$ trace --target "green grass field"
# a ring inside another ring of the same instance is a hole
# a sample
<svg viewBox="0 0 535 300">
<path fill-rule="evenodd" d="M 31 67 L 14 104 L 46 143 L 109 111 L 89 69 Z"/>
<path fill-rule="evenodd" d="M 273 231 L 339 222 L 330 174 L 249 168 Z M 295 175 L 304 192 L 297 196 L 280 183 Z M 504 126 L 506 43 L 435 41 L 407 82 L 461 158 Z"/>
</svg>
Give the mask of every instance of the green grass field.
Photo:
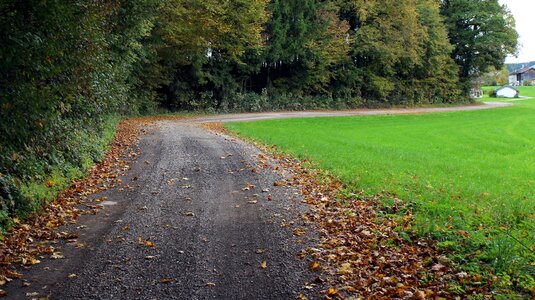
<svg viewBox="0 0 535 300">
<path fill-rule="evenodd" d="M 418 115 L 399 115 L 276 120 L 226 124 L 227 128 L 243 136 L 249 137 L 269 145 L 276 144 L 280 150 L 296 157 L 309 159 L 323 169 L 330 170 L 348 184 L 371 194 L 377 194 L 386 191 L 413 205 L 416 218 L 416 227 L 419 234 L 429 235 L 440 241 L 439 245 L 448 250 L 453 257 L 467 268 L 475 268 L 481 272 L 480 262 L 485 262 L 493 272 L 526 278 L 522 284 L 535 289 L 535 169 L 535 100 L 514 101 L 514 106 L 489 110 Z M 522 96 L 535 96 L 535 87 L 522 87 Z"/>
</svg>

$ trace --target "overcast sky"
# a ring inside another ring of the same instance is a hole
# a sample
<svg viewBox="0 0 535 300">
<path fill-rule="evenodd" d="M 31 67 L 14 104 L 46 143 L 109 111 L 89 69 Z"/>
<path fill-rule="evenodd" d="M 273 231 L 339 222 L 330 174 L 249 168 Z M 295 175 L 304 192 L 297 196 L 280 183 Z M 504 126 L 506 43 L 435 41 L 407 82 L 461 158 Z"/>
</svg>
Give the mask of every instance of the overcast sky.
<svg viewBox="0 0 535 300">
<path fill-rule="evenodd" d="M 534 17 L 535 15 L 535 0 L 498 0 L 503 4 L 507 5 L 515 17 L 517 30 L 520 36 L 519 42 L 520 46 L 520 49 L 518 58 L 512 57 L 508 58 L 507 61 L 509 63 L 522 62 L 535 61 L 535 34 L 533 25 L 535 21 Z"/>
</svg>

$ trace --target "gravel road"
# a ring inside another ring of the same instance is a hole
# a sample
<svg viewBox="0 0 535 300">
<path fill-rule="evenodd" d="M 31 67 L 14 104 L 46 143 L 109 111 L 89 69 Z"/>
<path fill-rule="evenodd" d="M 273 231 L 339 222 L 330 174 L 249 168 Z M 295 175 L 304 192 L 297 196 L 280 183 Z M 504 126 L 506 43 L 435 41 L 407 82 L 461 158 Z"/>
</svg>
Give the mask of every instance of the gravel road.
<svg viewBox="0 0 535 300">
<path fill-rule="evenodd" d="M 103 195 L 108 197 L 102 212 L 95 216 L 85 216 L 71 229 L 81 233 L 76 244 L 61 245 L 64 259 L 46 260 L 23 273 L 31 286 L 19 289 L 20 283 L 11 283 L 7 290 L 12 298 L 26 299 L 28 295 L 36 297 L 50 295 L 50 299 L 296 299 L 306 281 L 315 279 L 307 270 L 307 262 L 297 259 L 298 252 L 312 242 L 307 238 L 293 236 L 293 226 L 284 227 L 280 225 L 294 221 L 297 227 L 300 221 L 299 215 L 305 208 L 291 188 L 275 187 L 273 182 L 281 180 L 280 176 L 267 169 L 255 168 L 260 153 L 256 148 L 230 138 L 205 131 L 199 127 L 182 123 L 159 123 L 158 129 L 143 138 L 140 145 L 142 152 L 123 183 L 134 188 L 120 192 L 113 188 Z M 85 247 L 76 249 L 81 242 Z"/>
<path fill-rule="evenodd" d="M 338 111 L 303 111 L 281 112 L 254 113 L 236 114 L 225 114 L 191 119 L 190 122 L 204 123 L 211 122 L 215 122 L 224 123 L 229 122 L 254 121 L 274 119 L 297 118 L 303 118 L 347 116 L 358 116 L 381 115 L 417 114 L 430 113 L 435 113 L 461 111 L 469 111 L 490 109 L 510 106 L 514 105 L 509 102 L 484 102 L 471 105 L 460 106 L 438 107 L 404 108 L 367 109 L 362 109 Z"/>
<path fill-rule="evenodd" d="M 166 121 L 158 123 L 157 128 L 142 138 L 140 145 L 141 152 L 128 175 L 123 181 L 123 191 L 113 188 L 96 197 L 107 196 L 104 209 L 96 216 L 82 216 L 79 222 L 61 230 L 78 232 L 81 236 L 73 243 L 61 243 L 56 246 L 66 258 L 60 259 L 43 259 L 42 263 L 23 271 L 25 281 L 18 280 L 5 287 L 11 299 L 24 299 L 48 296 L 52 299 L 294 299 L 302 292 L 305 282 L 313 281 L 316 276 L 307 270 L 308 262 L 298 259 L 299 250 L 315 245 L 314 234 L 298 237 L 292 233 L 296 226 L 304 226 L 299 216 L 307 210 L 295 190 L 287 187 L 275 187 L 274 182 L 281 180 L 281 174 L 257 167 L 259 150 L 243 142 L 224 136 L 208 132 L 196 124 L 203 122 L 249 121 L 276 118 L 416 113 L 482 109 L 500 107 L 508 104 L 494 103 L 485 105 L 462 107 L 384 110 L 363 110 L 339 112 L 304 112 L 249 114 L 214 116 L 176 122 Z M 312 298 L 321 298 L 317 289 L 308 291 L 306 295 Z"/>
</svg>

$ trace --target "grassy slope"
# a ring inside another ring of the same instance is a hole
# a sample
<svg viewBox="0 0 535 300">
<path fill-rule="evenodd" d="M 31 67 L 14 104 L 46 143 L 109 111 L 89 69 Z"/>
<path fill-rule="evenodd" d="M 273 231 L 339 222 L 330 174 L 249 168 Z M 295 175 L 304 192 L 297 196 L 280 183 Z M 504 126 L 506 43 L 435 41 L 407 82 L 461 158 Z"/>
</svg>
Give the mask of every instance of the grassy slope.
<svg viewBox="0 0 535 300">
<path fill-rule="evenodd" d="M 535 244 L 535 198 L 534 194 L 535 168 L 535 100 L 515 101 L 515 106 L 493 110 L 417 115 L 354 117 L 280 120 L 227 124 L 228 128 L 246 136 L 252 137 L 265 143 L 278 145 L 279 149 L 301 158 L 307 158 L 332 171 L 344 180 L 369 193 L 378 193 L 384 190 L 414 203 L 419 230 L 445 241 L 464 242 L 461 251 L 492 263 L 497 271 L 509 271 L 513 267 L 525 274 L 535 274 L 532 266 L 534 255 L 514 239 L 518 240 L 528 247 Z M 535 96 L 535 88 L 522 88 L 523 96 Z M 469 236 L 466 240 L 458 230 L 468 231 Z"/>
</svg>

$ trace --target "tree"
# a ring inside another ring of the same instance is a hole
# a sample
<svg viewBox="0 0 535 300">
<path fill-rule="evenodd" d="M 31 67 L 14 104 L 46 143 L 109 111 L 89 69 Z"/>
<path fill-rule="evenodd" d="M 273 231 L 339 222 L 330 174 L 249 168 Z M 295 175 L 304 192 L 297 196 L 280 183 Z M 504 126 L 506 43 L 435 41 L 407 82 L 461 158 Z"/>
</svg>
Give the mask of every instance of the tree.
<svg viewBox="0 0 535 300">
<path fill-rule="evenodd" d="M 268 0 L 173 0 L 166 1 L 162 8 L 155 32 L 156 39 L 160 41 L 158 48 L 159 64 L 152 66 L 157 68 L 160 73 L 160 84 L 165 91 L 164 106 L 183 109 L 208 108 L 198 104 L 199 92 L 214 92 L 219 95 L 214 103 L 209 103 L 209 106 L 218 106 L 221 100 L 227 93 L 229 85 L 233 85 L 234 78 L 231 72 L 243 63 L 242 59 L 247 51 L 258 51 L 264 46 L 261 34 L 263 25 L 267 19 L 266 6 Z M 206 64 L 214 68 L 205 68 Z"/>
<path fill-rule="evenodd" d="M 355 0 L 353 6 L 354 14 L 347 14 L 353 21 L 352 28 L 355 28 L 355 41 L 352 54 L 360 84 L 360 93 L 364 99 L 390 103 L 410 103 L 455 101 L 457 93 L 457 78 L 455 65 L 449 56 L 452 49 L 447 38 L 446 31 L 439 13 L 439 8 L 436 2 L 432 0 L 397 1 L 393 0 L 373 1 Z"/>
<path fill-rule="evenodd" d="M 496 69 L 501 69 L 507 55 L 516 53 L 518 36 L 515 27 L 515 20 L 506 6 L 499 4 L 498 0 L 442 0 L 441 5 L 441 11 L 448 29 L 450 41 L 455 46 L 452 57 L 460 67 L 460 75 L 465 93 L 470 89 L 472 80 L 492 67 Z"/>
<path fill-rule="evenodd" d="M 349 26 L 347 22 L 339 19 L 338 14 L 339 7 L 332 1 L 324 1 L 312 0 L 298 1 L 294 0 L 286 1 L 275 0 L 269 6 L 271 18 L 267 25 L 266 32 L 267 44 L 263 61 L 263 75 L 260 80 L 264 81 L 262 87 L 271 87 L 288 92 L 301 93 L 322 92 L 333 76 L 332 68 L 341 61 L 348 58 L 349 46 L 348 34 Z"/>
<path fill-rule="evenodd" d="M 501 69 L 496 70 L 493 66 L 489 67 L 488 71 L 482 74 L 481 77 L 481 81 L 484 86 L 501 86 L 507 84 L 509 81 L 509 72 L 507 68 L 508 67 L 504 65 Z"/>
</svg>

